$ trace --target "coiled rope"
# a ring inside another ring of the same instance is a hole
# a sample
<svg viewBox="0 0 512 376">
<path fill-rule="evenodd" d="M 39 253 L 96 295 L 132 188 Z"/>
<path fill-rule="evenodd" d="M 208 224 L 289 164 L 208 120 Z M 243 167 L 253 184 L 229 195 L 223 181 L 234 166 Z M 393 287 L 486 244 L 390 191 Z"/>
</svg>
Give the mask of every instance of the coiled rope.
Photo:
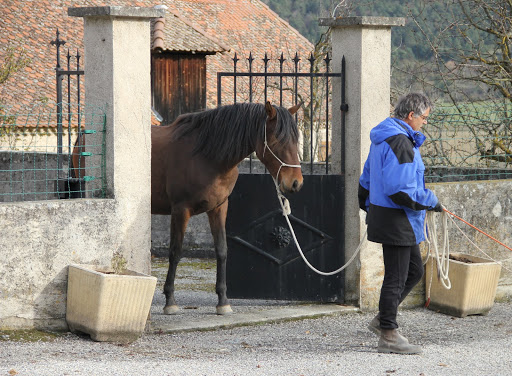
<svg viewBox="0 0 512 376">
<path fill-rule="evenodd" d="M 429 211 L 427 212 L 426 219 L 424 223 L 424 232 L 426 241 L 428 245 L 427 255 L 425 263 L 428 261 L 429 257 L 435 258 L 437 265 L 437 272 L 438 278 L 443 286 L 447 289 L 451 289 L 451 282 L 449 278 L 449 247 L 448 224 L 448 215 L 443 207 L 443 212 L 440 213 L 442 226 L 441 227 L 442 247 L 440 248 L 437 241 L 438 237 L 436 222 L 434 217 L 437 213 Z M 432 282 L 432 272 L 427 295 L 427 301 L 429 301 L 430 295 L 430 289 Z M 433 261 L 432 263 L 432 269 L 433 267 Z"/>
<path fill-rule="evenodd" d="M 436 223 L 434 218 L 437 213 L 431 212 L 427 212 L 424 229 L 425 237 L 428 244 L 426 264 L 430 256 L 437 264 L 437 276 L 443 286 L 447 289 L 451 289 L 451 282 L 449 278 L 449 252 L 448 217 L 455 226 L 470 243 L 490 260 L 497 262 L 473 242 L 457 224 L 453 218 L 456 218 L 489 238 L 512 252 L 512 248 L 506 245 L 443 207 L 443 211 L 441 214 L 441 236 L 443 245 L 440 251 L 437 242 L 438 236 Z M 432 282 L 433 273 L 432 271 L 426 294 L 427 300 L 425 306 L 428 307 L 430 300 L 430 293 Z M 433 269 L 434 262 L 432 262 L 431 267 Z M 434 253 L 432 256 L 432 247 Z M 506 270 L 510 270 L 501 266 Z"/>
</svg>

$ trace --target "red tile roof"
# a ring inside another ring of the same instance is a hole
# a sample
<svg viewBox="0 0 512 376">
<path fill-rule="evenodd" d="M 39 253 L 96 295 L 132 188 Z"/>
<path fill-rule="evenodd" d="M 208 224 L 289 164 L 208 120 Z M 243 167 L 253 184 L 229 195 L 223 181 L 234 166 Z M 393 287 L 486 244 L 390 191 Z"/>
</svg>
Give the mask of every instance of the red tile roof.
<svg viewBox="0 0 512 376">
<path fill-rule="evenodd" d="M 109 5 L 139 6 L 151 7 L 157 5 L 166 5 L 178 22 L 184 23 L 196 33 L 202 35 L 202 41 L 198 43 L 198 50 L 204 42 L 225 49 L 230 47 L 231 51 L 207 57 L 207 107 L 216 106 L 216 72 L 221 71 L 232 71 L 234 51 L 241 59 L 238 65 L 239 69 L 245 69 L 249 52 L 253 53 L 255 69 L 262 64 L 261 60 L 267 52 L 269 58 L 277 59 L 283 51 L 289 65 L 297 50 L 303 62 L 313 48 L 311 43 L 259 0 L 162 0 L 158 1 L 144 0 L 139 1 L 118 0 L 108 1 Z M 49 43 L 55 39 L 56 27 L 60 30 L 62 39 L 67 40 L 63 50 L 70 48 L 72 55 L 76 54 L 76 48 L 82 50 L 83 19 L 67 16 L 67 7 L 78 7 L 106 5 L 104 0 L 62 0 L 57 2 L 48 0 L 29 1 L 17 0 L 1 0 L 0 8 L 0 61 L 8 45 L 22 46 L 31 60 L 30 65 L 22 71 L 17 73 L 0 87 L 0 101 L 18 108 L 28 108 L 42 100 L 55 101 L 55 47 Z M 279 63 L 273 60 L 274 66 Z"/>
<path fill-rule="evenodd" d="M 226 52 L 231 49 L 224 45 L 214 36 L 209 34 L 198 25 L 185 18 L 178 10 L 166 10 L 166 17 L 158 18 L 152 22 L 152 29 L 153 33 L 152 46 L 153 49 L 158 48 L 163 51 L 181 52 L 214 54 L 221 52 Z"/>
<path fill-rule="evenodd" d="M 159 48 L 164 51 L 202 53 L 212 54 L 230 51 L 229 47 L 225 45 L 214 36 L 208 33 L 198 25 L 186 18 L 177 10 L 167 10 L 165 18 L 160 18 L 152 22 L 153 37 L 152 42 L 152 48 Z M 157 33 L 161 28 L 161 43 L 157 45 L 155 40 L 157 39 Z"/>
</svg>

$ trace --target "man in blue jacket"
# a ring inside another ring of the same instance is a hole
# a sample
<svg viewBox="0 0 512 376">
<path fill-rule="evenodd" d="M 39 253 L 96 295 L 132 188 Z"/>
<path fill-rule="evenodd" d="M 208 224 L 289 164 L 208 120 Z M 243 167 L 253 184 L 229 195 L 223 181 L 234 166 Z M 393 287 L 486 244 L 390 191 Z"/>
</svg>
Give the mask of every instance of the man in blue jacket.
<svg viewBox="0 0 512 376">
<path fill-rule="evenodd" d="M 420 132 L 422 127 L 426 123 L 432 106 L 430 100 L 422 93 L 411 93 L 399 99 L 395 107 L 394 116 L 386 119 L 370 131 L 371 147 L 359 183 L 359 207 L 367 212 L 368 240 L 382 244 L 385 269 L 379 304 L 379 312 L 369 325 L 369 329 L 379 336 L 378 351 L 386 353 L 421 354 L 421 347 L 409 343 L 407 339 L 398 333 L 396 317 L 399 305 L 423 276 L 423 266 L 419 245 L 424 239 L 424 225 L 426 210 L 442 211 L 443 207 L 433 192 L 425 188 L 424 177 L 425 168 L 419 150 L 426 137 Z"/>
</svg>

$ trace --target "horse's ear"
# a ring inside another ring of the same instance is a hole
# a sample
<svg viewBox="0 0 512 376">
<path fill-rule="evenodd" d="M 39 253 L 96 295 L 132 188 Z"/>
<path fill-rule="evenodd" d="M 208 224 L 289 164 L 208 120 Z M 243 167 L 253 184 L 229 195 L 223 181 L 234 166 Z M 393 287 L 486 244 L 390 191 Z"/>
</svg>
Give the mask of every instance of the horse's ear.
<svg viewBox="0 0 512 376">
<path fill-rule="evenodd" d="M 277 114 L 277 112 L 275 108 L 271 105 L 270 101 L 267 101 L 265 105 L 265 109 L 268 117 L 269 119 L 273 119 Z"/>
<path fill-rule="evenodd" d="M 301 102 L 292 107 L 287 110 L 293 115 L 294 114 L 295 114 L 302 105 L 303 103 Z"/>
</svg>

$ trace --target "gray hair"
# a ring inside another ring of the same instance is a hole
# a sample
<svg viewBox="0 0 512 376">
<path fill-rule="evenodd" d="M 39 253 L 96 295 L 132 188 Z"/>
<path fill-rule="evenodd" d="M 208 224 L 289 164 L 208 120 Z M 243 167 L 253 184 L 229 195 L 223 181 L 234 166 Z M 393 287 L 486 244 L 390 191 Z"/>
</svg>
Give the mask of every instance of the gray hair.
<svg viewBox="0 0 512 376">
<path fill-rule="evenodd" d="M 409 93 L 399 99 L 395 107 L 394 112 L 394 116 L 399 119 L 406 119 L 408 115 L 412 110 L 416 117 L 421 116 L 428 108 L 432 108 L 432 104 L 426 95 L 419 93 Z"/>
</svg>

